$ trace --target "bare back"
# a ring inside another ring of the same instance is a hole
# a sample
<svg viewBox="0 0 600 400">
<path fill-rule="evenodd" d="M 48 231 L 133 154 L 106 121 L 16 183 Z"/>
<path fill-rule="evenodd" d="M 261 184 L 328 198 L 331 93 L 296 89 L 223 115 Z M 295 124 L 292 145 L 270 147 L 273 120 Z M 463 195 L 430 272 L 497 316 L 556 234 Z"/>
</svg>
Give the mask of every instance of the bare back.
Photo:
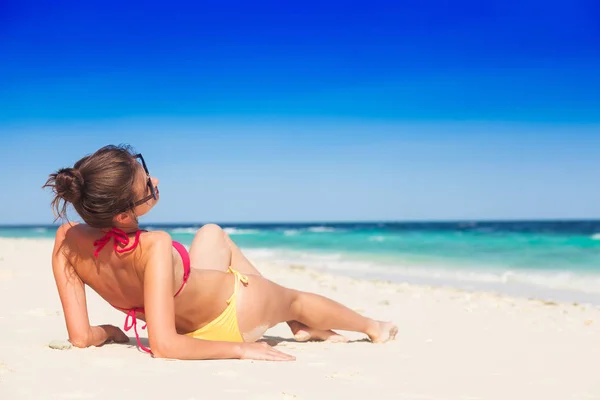
<svg viewBox="0 0 600 400">
<path fill-rule="evenodd" d="M 56 246 L 60 246 L 65 257 L 79 278 L 110 304 L 120 309 L 129 309 L 135 307 L 144 307 L 144 274 L 148 249 L 156 239 L 156 232 L 141 232 L 139 239 L 139 244 L 130 251 L 122 253 L 115 252 L 113 241 L 108 242 L 96 257 L 94 243 L 106 233 L 83 224 L 73 224 L 66 231 L 63 240 L 58 235 Z M 177 330 L 183 333 L 197 329 L 220 313 L 225 306 L 225 301 L 231 293 L 231 285 L 223 284 L 223 280 L 231 280 L 228 274 L 216 271 L 196 270 L 192 267 L 190 276 L 183 289 L 175 299 L 175 313 Z M 171 259 L 173 275 L 173 295 L 177 292 L 182 285 L 184 271 L 182 259 L 174 248 Z M 135 232 L 128 237 L 133 244 Z M 143 314 L 137 314 L 138 318 L 145 319 Z"/>
</svg>

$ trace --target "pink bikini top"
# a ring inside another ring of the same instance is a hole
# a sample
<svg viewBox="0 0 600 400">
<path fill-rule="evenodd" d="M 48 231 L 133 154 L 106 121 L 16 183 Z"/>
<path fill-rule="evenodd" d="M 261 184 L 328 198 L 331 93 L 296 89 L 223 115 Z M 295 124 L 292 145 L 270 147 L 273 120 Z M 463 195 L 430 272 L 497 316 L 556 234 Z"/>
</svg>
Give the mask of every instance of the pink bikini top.
<svg viewBox="0 0 600 400">
<path fill-rule="evenodd" d="M 106 244 L 110 243 L 111 237 L 113 240 L 113 247 L 116 253 L 124 253 L 132 250 L 137 247 L 141 233 L 146 231 L 142 230 L 136 231 L 133 243 L 129 245 L 130 239 L 127 233 L 120 229 L 114 227 L 102 237 L 94 242 L 95 249 L 94 256 L 97 257 Z M 151 354 L 151 350 L 143 345 L 141 343 L 137 329 L 137 320 L 136 313 L 144 313 L 144 307 L 121 308 L 113 305 L 116 308 L 123 311 L 127 311 L 127 315 L 125 320 L 124 327 L 126 333 L 133 327 L 138 345 L 143 350 Z M 172 241 L 172 245 L 178 252 L 182 258 L 184 270 L 183 281 L 179 289 L 174 296 L 176 297 L 182 290 L 189 278 L 191 270 L 190 259 L 189 255 L 185 247 L 180 242 Z M 147 328 L 145 324 L 141 329 Z"/>
</svg>

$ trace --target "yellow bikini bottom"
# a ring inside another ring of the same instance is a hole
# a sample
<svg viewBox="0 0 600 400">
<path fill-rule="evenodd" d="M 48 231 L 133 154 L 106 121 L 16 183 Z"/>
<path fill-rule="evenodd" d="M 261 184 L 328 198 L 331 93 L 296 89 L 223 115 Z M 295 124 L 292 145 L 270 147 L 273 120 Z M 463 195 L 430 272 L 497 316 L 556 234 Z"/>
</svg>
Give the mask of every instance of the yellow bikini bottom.
<svg viewBox="0 0 600 400">
<path fill-rule="evenodd" d="M 248 283 L 248 277 L 229 267 L 227 272 L 235 275 L 235 281 L 234 292 L 227 301 L 228 306 L 218 317 L 201 328 L 185 335 L 200 339 L 217 341 L 240 342 L 244 341 L 241 333 L 239 329 L 236 310 L 236 297 L 240 282 L 246 286 Z"/>
</svg>

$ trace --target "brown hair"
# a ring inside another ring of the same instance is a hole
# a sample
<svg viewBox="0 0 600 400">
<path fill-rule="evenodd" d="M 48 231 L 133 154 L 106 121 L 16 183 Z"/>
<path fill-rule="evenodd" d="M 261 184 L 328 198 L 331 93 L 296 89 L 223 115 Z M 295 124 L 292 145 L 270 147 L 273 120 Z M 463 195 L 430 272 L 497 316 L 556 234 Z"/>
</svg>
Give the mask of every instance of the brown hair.
<svg viewBox="0 0 600 400">
<path fill-rule="evenodd" d="M 43 188 L 50 187 L 56 195 L 51 204 L 56 219 L 67 219 L 66 211 L 68 202 L 72 204 L 78 214 L 89 226 L 97 228 L 107 228 L 113 226 L 113 216 L 133 208 L 134 200 L 134 186 L 136 173 L 141 166 L 135 159 L 130 147 L 125 145 L 116 146 L 108 145 L 76 162 L 72 168 L 62 168 L 50 175 Z"/>
</svg>

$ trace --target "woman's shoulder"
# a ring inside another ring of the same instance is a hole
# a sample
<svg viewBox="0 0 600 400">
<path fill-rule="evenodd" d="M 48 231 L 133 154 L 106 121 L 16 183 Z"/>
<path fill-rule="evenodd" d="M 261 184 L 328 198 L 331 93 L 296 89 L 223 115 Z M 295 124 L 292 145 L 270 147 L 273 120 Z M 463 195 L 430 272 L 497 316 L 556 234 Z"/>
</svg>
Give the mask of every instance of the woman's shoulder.
<svg viewBox="0 0 600 400">
<path fill-rule="evenodd" d="M 81 229 L 83 224 L 75 222 L 65 222 L 58 227 L 56 231 L 55 237 L 55 241 L 64 241 L 68 234 L 70 236 L 80 234 Z"/>
<path fill-rule="evenodd" d="M 84 225 L 76 222 L 67 222 L 60 225 L 57 229 L 55 235 L 54 244 L 55 254 L 61 253 L 65 255 L 77 252 L 80 247 L 81 239 L 83 236 Z"/>
<path fill-rule="evenodd" d="M 169 233 L 164 231 L 160 231 L 144 231 L 139 240 L 139 247 L 141 247 L 143 251 L 138 252 L 138 256 L 137 260 L 143 265 L 146 265 L 149 261 L 154 259 L 164 253 L 167 248 L 172 248 L 172 239 Z"/>
<path fill-rule="evenodd" d="M 167 246 L 171 246 L 172 242 L 172 238 L 168 232 L 159 230 L 154 230 L 152 231 L 143 231 L 140 239 L 140 243 L 143 247 L 150 248 L 148 247 Z"/>
<path fill-rule="evenodd" d="M 90 227 L 86 224 L 73 222 L 68 222 L 61 225 L 57 228 L 55 239 L 55 245 L 80 248 L 85 244 L 93 243 L 97 240 L 102 238 L 103 232 L 99 229 Z M 140 247 L 147 249 L 160 246 L 171 245 L 172 241 L 170 234 L 165 231 L 150 231 L 138 230 L 139 238 L 130 237 L 129 242 L 123 245 L 128 248 L 135 241 L 136 243 L 132 246 L 131 250 Z"/>
</svg>

